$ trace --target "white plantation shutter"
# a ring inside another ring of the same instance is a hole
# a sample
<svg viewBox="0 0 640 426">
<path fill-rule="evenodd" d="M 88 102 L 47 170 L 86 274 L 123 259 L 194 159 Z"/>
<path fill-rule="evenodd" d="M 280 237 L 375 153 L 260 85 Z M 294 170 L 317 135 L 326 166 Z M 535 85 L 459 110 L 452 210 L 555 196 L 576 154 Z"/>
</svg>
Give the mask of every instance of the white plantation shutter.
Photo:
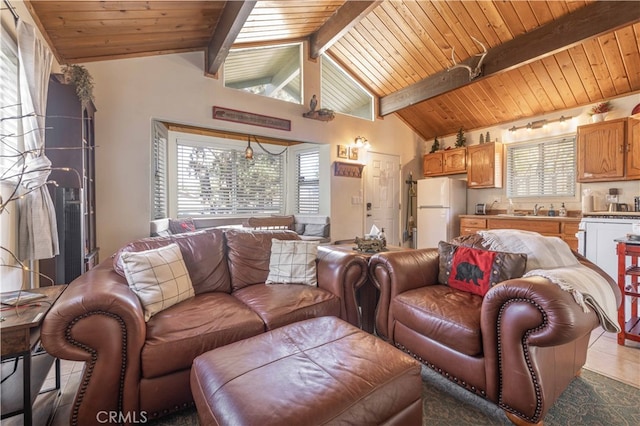
<svg viewBox="0 0 640 426">
<path fill-rule="evenodd" d="M 2 180 L 6 179 L 14 181 L 13 175 L 16 175 L 20 168 L 17 162 L 20 158 L 14 155 L 21 150 L 18 136 L 20 133 L 20 108 L 18 79 L 18 62 L 17 51 L 15 43 L 8 37 L 3 36 L 0 42 L 1 46 L 0 53 L 0 119 L 0 135 L 2 135 L 2 142 L 0 145 L 0 171 Z"/>
<path fill-rule="evenodd" d="M 508 198 L 529 197 L 556 197 L 561 196 L 574 197 L 576 190 L 576 144 L 574 136 L 530 143 L 516 144 L 507 146 L 507 194 Z"/>
<path fill-rule="evenodd" d="M 177 140 L 177 217 L 205 215 L 241 215 L 264 214 L 284 214 L 284 184 L 285 162 L 283 156 L 274 156 L 262 153 L 255 149 L 253 161 L 244 158 L 244 147 L 240 148 L 199 144 L 184 140 Z"/>
<path fill-rule="evenodd" d="M 153 175 L 154 189 L 153 212 L 153 219 L 160 219 L 168 216 L 167 181 L 167 150 L 168 130 L 162 125 L 155 122 L 153 132 Z"/>
<path fill-rule="evenodd" d="M 296 155 L 296 165 L 297 187 L 296 197 L 297 213 L 302 214 L 315 214 L 319 213 L 320 196 L 319 191 L 319 167 L 320 157 L 318 151 L 300 153 Z"/>
</svg>

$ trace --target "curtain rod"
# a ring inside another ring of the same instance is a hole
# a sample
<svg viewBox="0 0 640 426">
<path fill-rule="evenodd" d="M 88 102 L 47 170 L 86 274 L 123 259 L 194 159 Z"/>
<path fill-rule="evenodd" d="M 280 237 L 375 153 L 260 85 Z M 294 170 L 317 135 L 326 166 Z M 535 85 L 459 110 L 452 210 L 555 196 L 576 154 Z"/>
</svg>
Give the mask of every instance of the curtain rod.
<svg viewBox="0 0 640 426">
<path fill-rule="evenodd" d="M 15 20 L 16 24 L 19 19 L 19 16 L 14 7 L 10 4 L 8 0 L 3 0 L 3 1 L 6 5 L 9 11 L 10 11 L 14 18 L 14 22 Z"/>
</svg>

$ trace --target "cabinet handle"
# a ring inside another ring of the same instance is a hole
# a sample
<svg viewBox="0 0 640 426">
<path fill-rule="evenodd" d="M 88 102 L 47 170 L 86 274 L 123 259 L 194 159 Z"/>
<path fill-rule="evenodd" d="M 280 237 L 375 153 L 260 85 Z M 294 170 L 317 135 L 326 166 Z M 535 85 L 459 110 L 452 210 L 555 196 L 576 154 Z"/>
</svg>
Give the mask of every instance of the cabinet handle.
<svg viewBox="0 0 640 426">
<path fill-rule="evenodd" d="M 629 142 L 626 146 L 627 148 L 627 152 L 631 152 L 631 145 Z"/>
<path fill-rule="evenodd" d="M 619 152 L 622 153 L 624 152 L 624 145 L 620 145 L 619 148 Z"/>
</svg>

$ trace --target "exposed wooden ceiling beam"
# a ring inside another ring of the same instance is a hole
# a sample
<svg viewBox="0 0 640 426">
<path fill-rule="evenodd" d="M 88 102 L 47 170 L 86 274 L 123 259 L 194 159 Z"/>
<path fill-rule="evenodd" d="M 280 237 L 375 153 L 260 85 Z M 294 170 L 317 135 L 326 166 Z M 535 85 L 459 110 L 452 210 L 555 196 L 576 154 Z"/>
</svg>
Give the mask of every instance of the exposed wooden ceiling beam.
<svg viewBox="0 0 640 426">
<path fill-rule="evenodd" d="M 383 1 L 379 0 L 377 1 L 348 1 L 342 6 L 315 32 L 310 35 L 309 40 L 310 47 L 309 52 L 312 59 L 319 57 L 325 51 L 352 28 L 373 9 Z"/>
<path fill-rule="evenodd" d="M 206 50 L 207 55 L 207 70 L 209 74 L 216 74 L 228 55 L 230 49 L 255 5 L 257 1 L 227 1 Z"/>
<path fill-rule="evenodd" d="M 444 70 L 420 81 L 386 96 L 380 98 L 380 114 L 384 116 L 420 102 L 427 100 L 490 76 L 498 74 L 554 54 L 590 39 L 634 23 L 640 20 L 640 8 L 636 1 L 597 1 L 496 47 L 490 49 L 483 61 L 483 71 L 481 76 L 473 80 L 469 80 L 469 74 L 464 68 L 450 71 Z M 473 56 L 462 63 L 473 68 L 478 59 Z"/>
</svg>

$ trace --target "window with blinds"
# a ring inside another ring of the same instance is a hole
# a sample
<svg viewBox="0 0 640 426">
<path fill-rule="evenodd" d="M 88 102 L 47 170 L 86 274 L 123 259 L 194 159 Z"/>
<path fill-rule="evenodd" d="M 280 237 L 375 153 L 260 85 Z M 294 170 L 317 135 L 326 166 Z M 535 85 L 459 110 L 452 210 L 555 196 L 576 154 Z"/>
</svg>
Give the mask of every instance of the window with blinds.
<svg viewBox="0 0 640 426">
<path fill-rule="evenodd" d="M 318 151 L 304 152 L 296 154 L 296 174 L 297 178 L 296 209 L 297 213 L 302 214 L 315 214 L 319 213 L 320 200 L 319 187 L 319 168 L 320 156 Z"/>
<path fill-rule="evenodd" d="M 0 144 L 0 172 L 3 179 L 14 180 L 16 173 L 20 166 L 18 165 L 19 157 L 15 155 L 20 151 L 19 141 L 20 129 L 20 108 L 18 78 L 18 64 L 17 49 L 15 44 L 11 38 L 2 36 L 0 43 L 1 47 L 0 52 L 0 133 L 2 136 L 2 141 Z"/>
<path fill-rule="evenodd" d="M 327 108 L 340 113 L 369 120 L 373 120 L 374 106 L 374 97 L 337 63 L 326 55 L 321 55 L 321 95 L 320 99 L 322 108 Z"/>
<path fill-rule="evenodd" d="M 574 136 L 512 145 L 507 146 L 507 194 L 508 198 L 574 196 L 576 192 L 576 142 Z"/>
<path fill-rule="evenodd" d="M 167 150 L 168 132 L 166 128 L 159 123 L 154 123 L 153 136 L 153 180 L 154 190 L 152 219 L 159 219 L 168 217 L 167 177 Z"/>
<path fill-rule="evenodd" d="M 222 145 L 202 145 L 183 140 L 177 140 L 177 180 L 176 197 L 178 217 L 205 215 L 241 215 L 264 214 L 284 214 L 285 196 L 284 186 L 285 178 L 285 163 L 284 156 L 255 152 L 253 160 L 245 159 L 244 150 Z"/>
</svg>

